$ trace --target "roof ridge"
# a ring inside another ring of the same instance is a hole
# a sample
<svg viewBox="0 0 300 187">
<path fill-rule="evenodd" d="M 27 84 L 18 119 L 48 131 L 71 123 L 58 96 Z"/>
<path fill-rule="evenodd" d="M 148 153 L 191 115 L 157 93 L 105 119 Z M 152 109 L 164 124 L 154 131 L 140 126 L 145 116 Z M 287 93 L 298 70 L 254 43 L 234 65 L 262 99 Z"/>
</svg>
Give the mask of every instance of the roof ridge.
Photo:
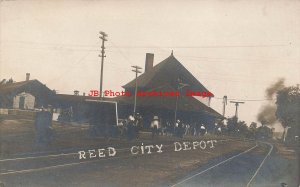
<svg viewBox="0 0 300 187">
<path fill-rule="evenodd" d="M 173 62 L 171 60 L 171 59 L 175 59 L 177 62 L 181 64 L 172 54 L 171 55 L 162 61 L 155 65 L 147 72 L 142 73 L 141 75 L 136 78 L 140 79 L 146 76 L 151 76 L 148 78 L 150 78 L 147 82 L 151 81 L 152 80 L 154 75 L 150 75 L 155 73 L 155 71 L 158 71 L 160 67 L 162 67 L 167 63 Z M 135 79 L 132 80 L 126 84 L 122 86 L 124 88 L 134 83 Z"/>
<path fill-rule="evenodd" d="M 168 81 L 175 82 L 173 81 L 179 77 L 173 77 L 177 74 L 183 78 L 186 79 L 187 83 L 195 89 L 199 89 L 199 91 L 209 91 L 185 66 L 172 54 L 156 65 L 148 71 L 144 73 L 137 77 L 138 85 L 141 88 L 151 87 L 166 81 Z M 131 89 L 135 87 L 135 79 L 133 79 L 122 87 L 126 89 L 127 88 Z M 165 80 L 168 79 L 170 80 Z"/>
</svg>

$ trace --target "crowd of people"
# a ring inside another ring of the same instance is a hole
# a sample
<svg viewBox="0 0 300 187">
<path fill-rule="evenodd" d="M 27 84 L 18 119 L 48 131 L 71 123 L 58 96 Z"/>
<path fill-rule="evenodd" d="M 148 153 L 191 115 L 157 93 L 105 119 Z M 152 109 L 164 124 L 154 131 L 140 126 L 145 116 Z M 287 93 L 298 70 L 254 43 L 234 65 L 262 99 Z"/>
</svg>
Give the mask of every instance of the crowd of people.
<svg viewBox="0 0 300 187">
<path fill-rule="evenodd" d="M 173 135 L 180 138 L 183 138 L 183 136 L 189 136 L 187 135 L 194 136 L 202 136 L 206 134 L 207 133 L 207 129 L 204 124 L 195 124 L 189 125 L 191 124 L 181 122 L 178 118 L 174 126 L 172 126 L 172 124 L 168 122 L 164 125 L 162 126 L 161 131 L 160 129 L 162 135 Z"/>
<path fill-rule="evenodd" d="M 179 138 L 183 138 L 185 136 L 203 136 L 208 133 L 207 128 L 204 124 L 198 124 L 194 123 L 192 124 L 184 123 L 179 119 L 177 119 L 175 124 L 173 124 L 168 121 L 164 122 L 166 123 L 161 123 L 161 120 L 157 117 L 159 116 L 154 116 L 151 122 L 149 127 L 151 131 L 153 139 L 158 137 L 159 136 L 174 136 Z M 139 133 L 141 129 L 145 128 L 143 125 L 143 119 L 142 117 L 138 112 L 137 115 L 131 115 L 126 119 L 118 123 L 118 134 L 122 137 L 127 137 L 128 140 L 131 140 L 139 138 Z M 222 128 L 216 124 L 213 130 L 213 133 L 219 135 L 222 133 Z"/>
<path fill-rule="evenodd" d="M 140 131 L 143 127 L 142 118 L 140 114 L 138 113 L 134 116 L 135 115 L 130 115 L 127 119 L 120 121 L 117 125 L 118 133 L 120 136 L 121 137 L 125 137 L 129 140 L 138 139 L 139 137 L 139 133 Z"/>
</svg>

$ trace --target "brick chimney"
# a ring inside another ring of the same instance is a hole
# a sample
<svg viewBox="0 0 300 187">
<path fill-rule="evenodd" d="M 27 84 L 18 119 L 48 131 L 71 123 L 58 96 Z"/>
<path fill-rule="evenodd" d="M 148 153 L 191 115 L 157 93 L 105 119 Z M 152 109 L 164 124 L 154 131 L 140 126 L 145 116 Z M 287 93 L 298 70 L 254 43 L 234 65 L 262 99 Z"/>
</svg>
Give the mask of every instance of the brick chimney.
<svg viewBox="0 0 300 187">
<path fill-rule="evenodd" d="M 26 73 L 26 81 L 29 81 L 30 79 L 30 73 Z"/>
<path fill-rule="evenodd" d="M 154 54 L 150 53 L 146 53 L 145 68 L 145 73 L 149 71 L 153 68 Z"/>
</svg>

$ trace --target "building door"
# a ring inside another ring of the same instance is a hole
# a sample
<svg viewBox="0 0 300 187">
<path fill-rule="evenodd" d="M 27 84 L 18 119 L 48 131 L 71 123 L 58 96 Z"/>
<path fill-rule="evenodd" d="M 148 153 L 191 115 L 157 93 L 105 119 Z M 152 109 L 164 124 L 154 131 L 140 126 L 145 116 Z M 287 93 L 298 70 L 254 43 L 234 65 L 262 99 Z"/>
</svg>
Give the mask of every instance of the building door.
<svg viewBox="0 0 300 187">
<path fill-rule="evenodd" d="M 24 109 L 25 99 L 25 97 L 23 96 L 21 96 L 19 102 L 19 109 Z"/>
</svg>

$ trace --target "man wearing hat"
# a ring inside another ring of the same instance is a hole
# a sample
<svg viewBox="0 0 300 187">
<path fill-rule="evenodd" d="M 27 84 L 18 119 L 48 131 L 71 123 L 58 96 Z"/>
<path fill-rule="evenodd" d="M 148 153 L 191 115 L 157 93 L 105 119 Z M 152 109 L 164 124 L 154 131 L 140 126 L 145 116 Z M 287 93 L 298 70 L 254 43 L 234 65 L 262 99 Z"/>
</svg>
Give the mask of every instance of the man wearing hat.
<svg viewBox="0 0 300 187">
<path fill-rule="evenodd" d="M 134 122 L 135 120 L 133 116 L 131 114 L 128 118 L 127 130 L 127 134 L 128 140 L 130 140 L 134 139 L 134 132 L 135 134 L 134 129 Z"/>
<path fill-rule="evenodd" d="M 175 124 L 174 131 L 174 133 L 176 137 L 180 137 L 180 128 L 181 124 L 179 119 L 178 118 Z"/>
<path fill-rule="evenodd" d="M 204 125 L 202 124 L 201 123 L 200 132 L 201 136 L 202 136 L 206 133 L 206 129 Z"/>
<path fill-rule="evenodd" d="M 134 118 L 135 118 L 134 125 L 135 132 L 135 136 L 138 140 L 139 136 L 139 132 L 142 128 L 142 116 L 138 113 L 137 113 Z"/>
</svg>

